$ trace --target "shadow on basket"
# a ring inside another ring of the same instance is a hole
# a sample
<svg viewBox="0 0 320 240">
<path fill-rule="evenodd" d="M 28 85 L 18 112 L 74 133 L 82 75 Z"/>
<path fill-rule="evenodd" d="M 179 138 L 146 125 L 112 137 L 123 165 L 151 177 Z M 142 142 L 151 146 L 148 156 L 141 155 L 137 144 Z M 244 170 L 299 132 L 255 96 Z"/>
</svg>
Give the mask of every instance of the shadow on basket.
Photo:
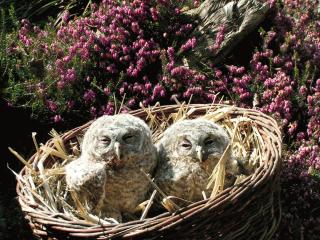
<svg viewBox="0 0 320 240">
<path fill-rule="evenodd" d="M 52 137 L 46 144 L 39 146 L 33 134 L 36 152 L 27 162 L 16 152 L 10 149 L 25 166 L 17 176 L 17 191 L 20 205 L 35 235 L 43 239 L 206 239 L 270 239 L 276 230 L 280 221 L 279 180 L 281 149 L 281 135 L 275 120 L 259 111 L 220 104 L 183 104 L 148 107 L 130 112 L 130 121 L 124 121 L 129 115 L 109 117 L 91 122 L 60 135 L 54 129 L 50 133 Z M 132 116 L 140 118 L 136 121 Z"/>
</svg>

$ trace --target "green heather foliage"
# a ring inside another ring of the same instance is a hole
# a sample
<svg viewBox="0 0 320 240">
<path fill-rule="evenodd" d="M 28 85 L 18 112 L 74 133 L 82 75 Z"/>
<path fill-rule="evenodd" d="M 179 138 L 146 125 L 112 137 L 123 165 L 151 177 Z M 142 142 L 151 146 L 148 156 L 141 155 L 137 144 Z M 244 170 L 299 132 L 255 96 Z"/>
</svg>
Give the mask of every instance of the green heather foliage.
<svg viewBox="0 0 320 240">
<path fill-rule="evenodd" d="M 10 78 L 12 70 L 13 72 L 15 59 L 8 55 L 8 50 L 12 42 L 18 38 L 18 32 L 20 24 L 16 17 L 13 5 L 11 4 L 7 9 L 1 8 L 0 11 L 0 80 L 1 78 L 0 84 L 0 88 L 4 88 Z"/>
<path fill-rule="evenodd" d="M 113 1 L 104 1 L 99 7 L 93 3 L 90 16 L 73 19 L 66 11 L 63 16 L 61 25 L 56 28 L 53 23 L 48 23 L 43 29 L 33 25 L 27 20 L 22 20 L 17 39 L 12 38 L 11 45 L 6 49 L 7 53 L 14 62 L 8 75 L 8 87 L 5 92 L 10 104 L 31 108 L 35 118 L 56 122 L 67 121 L 71 119 L 86 119 L 103 114 L 113 114 L 115 107 L 114 101 L 120 102 L 124 97 L 127 106 L 131 108 L 137 107 L 140 101 L 145 105 L 167 98 L 165 84 L 174 92 L 184 92 L 188 88 L 182 83 L 187 83 L 192 87 L 197 87 L 198 81 L 205 79 L 204 75 L 180 66 L 175 67 L 174 52 L 182 48 L 185 52 L 193 47 L 194 41 L 187 38 L 193 27 L 190 20 L 181 14 L 179 8 L 181 2 L 171 3 L 164 1 L 135 1 L 126 3 Z M 171 75 L 182 82 L 174 84 L 166 84 L 165 81 L 177 81 Z"/>
<path fill-rule="evenodd" d="M 55 17 L 54 23 L 56 24 L 60 23 L 64 11 L 69 11 L 72 15 L 77 16 L 85 15 L 87 14 L 91 4 L 95 2 L 100 2 L 97 0 L 27 0 L 29 1 L 21 0 L 0 0 L 0 7 L 7 10 L 10 6 L 14 6 L 17 18 L 20 20 L 26 18 L 33 22 L 37 22 L 42 24 L 45 24 L 48 17 Z"/>
</svg>

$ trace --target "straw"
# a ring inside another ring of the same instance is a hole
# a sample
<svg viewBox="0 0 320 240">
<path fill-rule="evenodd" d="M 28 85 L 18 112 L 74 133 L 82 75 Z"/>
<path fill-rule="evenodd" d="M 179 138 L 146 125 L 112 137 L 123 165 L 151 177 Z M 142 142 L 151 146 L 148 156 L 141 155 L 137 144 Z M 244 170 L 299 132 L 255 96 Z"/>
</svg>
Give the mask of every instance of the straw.
<svg viewBox="0 0 320 240">
<path fill-rule="evenodd" d="M 149 200 L 148 201 L 148 202 L 144 210 L 140 219 L 141 220 L 145 219 L 145 218 L 147 214 L 150 209 L 150 208 L 153 203 L 154 198 L 157 192 L 157 190 L 154 190 Z"/>
<path fill-rule="evenodd" d="M 231 151 L 232 145 L 233 143 L 238 129 L 239 121 L 238 121 L 235 126 L 233 134 L 229 143 L 227 147 L 221 157 L 219 161 L 213 170 L 213 171 L 209 178 L 209 182 L 207 186 L 207 190 L 208 189 L 213 186 L 211 197 L 215 197 L 217 194 L 223 190 L 225 177 L 225 166 L 226 162 L 230 159 L 232 154 Z"/>
<path fill-rule="evenodd" d="M 14 173 L 18 179 L 24 186 L 23 190 L 28 197 L 32 202 L 40 205 L 52 212 L 64 214 L 74 219 L 83 219 L 89 223 L 98 224 L 104 224 L 117 223 L 114 219 L 103 219 L 89 212 L 86 208 L 85 204 L 81 203 L 75 192 L 68 191 L 64 175 L 65 173 L 64 166 L 73 159 L 77 158 L 79 154 L 79 141 L 74 141 L 84 132 L 80 132 L 75 137 L 68 142 L 69 152 L 74 155 L 68 155 L 65 141 L 53 128 L 49 134 L 52 136 L 51 143 L 39 146 L 35 137 L 37 133 L 32 133 L 32 137 L 37 153 L 35 157 L 38 171 L 33 170 L 33 166 L 24 159 L 24 158 L 11 148 L 8 149 L 32 172 L 22 175 Z M 253 169 L 260 164 L 263 160 L 262 156 L 264 147 L 263 138 L 253 121 L 245 115 L 238 117 L 231 116 L 235 108 L 234 106 L 217 105 L 211 104 L 207 106 L 203 115 L 197 116 L 197 107 L 191 104 L 191 97 L 187 103 L 179 102 L 174 96 L 173 98 L 178 106 L 174 112 L 167 114 L 163 108 L 159 108 L 160 104 L 158 103 L 154 106 L 145 107 L 140 103 L 141 110 L 145 112 L 146 120 L 153 132 L 152 138 L 155 143 L 160 139 L 165 129 L 175 122 L 196 117 L 206 119 L 219 124 L 230 134 L 231 140 L 208 179 L 208 183 L 207 188 L 212 188 L 211 196 L 207 196 L 204 188 L 202 192 L 203 199 L 212 198 L 216 197 L 224 188 L 225 166 L 227 161 L 231 156 L 240 159 L 249 159 L 245 164 L 251 165 Z M 162 203 L 167 210 L 172 213 L 182 208 L 175 201 L 184 205 L 188 205 L 192 203 L 176 196 L 169 196 L 156 185 L 150 175 L 141 170 L 143 174 L 155 190 L 154 190 L 149 199 L 144 202 L 145 206 L 142 210 L 142 214 L 137 220 L 144 220 L 150 211 L 154 206 L 154 200 L 157 192 L 161 195 Z M 236 183 L 241 181 L 247 176 L 238 176 Z M 48 162 L 51 162 L 50 168 L 46 168 Z M 119 112 L 123 105 L 123 100 L 119 108 Z"/>
</svg>

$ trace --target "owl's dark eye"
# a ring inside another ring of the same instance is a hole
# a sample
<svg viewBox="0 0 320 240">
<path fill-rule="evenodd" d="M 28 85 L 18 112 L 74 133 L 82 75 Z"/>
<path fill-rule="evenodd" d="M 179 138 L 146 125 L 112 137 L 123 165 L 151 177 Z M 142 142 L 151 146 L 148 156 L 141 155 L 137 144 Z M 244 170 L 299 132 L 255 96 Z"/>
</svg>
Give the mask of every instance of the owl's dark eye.
<svg viewBox="0 0 320 240">
<path fill-rule="evenodd" d="M 182 147 L 185 148 L 190 149 L 192 146 L 191 142 L 187 140 L 183 140 L 181 144 Z"/>
<path fill-rule="evenodd" d="M 204 142 L 205 145 L 211 145 L 215 142 L 214 139 L 210 138 L 207 138 Z"/>
<path fill-rule="evenodd" d="M 128 135 L 124 135 L 122 139 L 126 142 L 129 142 L 133 140 L 134 138 L 135 137 L 131 134 L 126 134 Z"/>
</svg>

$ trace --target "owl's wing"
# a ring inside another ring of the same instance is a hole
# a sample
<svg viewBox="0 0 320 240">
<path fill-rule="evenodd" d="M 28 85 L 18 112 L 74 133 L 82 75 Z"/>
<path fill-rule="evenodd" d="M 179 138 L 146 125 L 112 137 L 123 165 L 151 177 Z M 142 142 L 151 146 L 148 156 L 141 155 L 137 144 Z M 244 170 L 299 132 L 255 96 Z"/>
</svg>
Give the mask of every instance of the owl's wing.
<svg viewBox="0 0 320 240">
<path fill-rule="evenodd" d="M 104 188 L 106 180 L 106 167 L 104 163 L 94 163 L 89 161 L 85 161 L 78 159 L 66 166 L 66 181 L 68 186 L 70 190 L 76 193 L 78 198 L 83 205 L 91 211 L 100 209 L 104 195 Z"/>
</svg>

